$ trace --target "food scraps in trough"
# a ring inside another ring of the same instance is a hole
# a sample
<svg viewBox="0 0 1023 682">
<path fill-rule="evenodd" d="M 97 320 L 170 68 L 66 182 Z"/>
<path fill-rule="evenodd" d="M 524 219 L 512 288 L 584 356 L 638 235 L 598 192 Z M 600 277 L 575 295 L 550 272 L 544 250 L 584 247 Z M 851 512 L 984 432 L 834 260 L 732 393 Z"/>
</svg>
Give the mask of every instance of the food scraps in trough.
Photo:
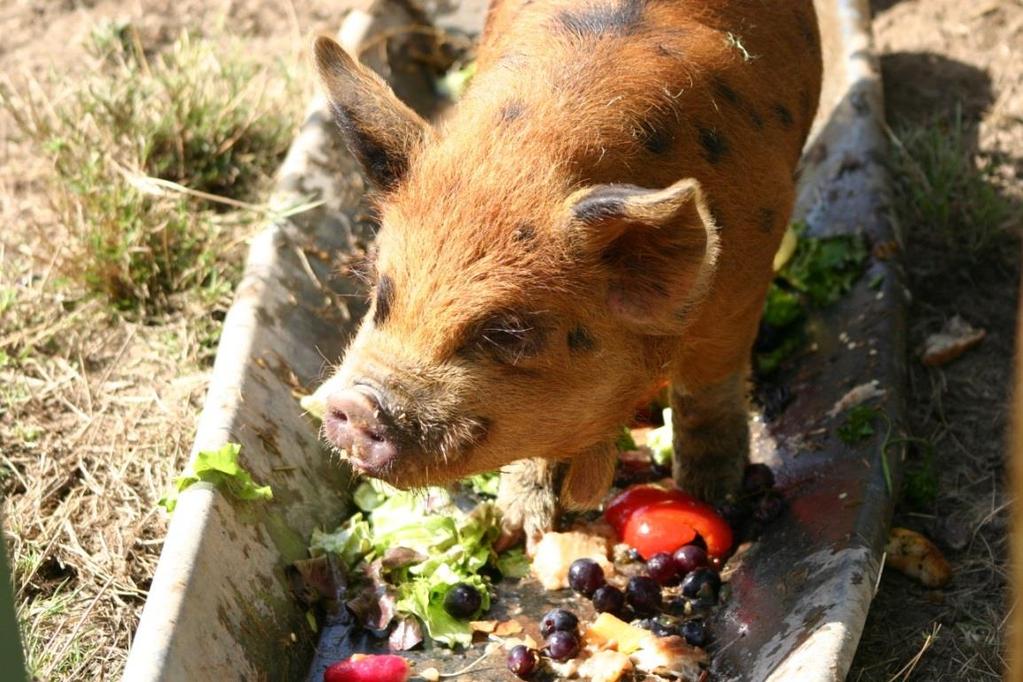
<svg viewBox="0 0 1023 682">
<path fill-rule="evenodd" d="M 786 508 L 769 468 L 761 464 L 748 466 L 739 498 L 728 509 L 716 510 L 677 491 L 663 475 L 673 456 L 670 437 L 658 438 L 658 430 L 670 434 L 670 411 L 665 411 L 665 427 L 638 429 L 620 439 L 619 493 L 605 504 L 603 520 L 565 519 L 568 531 L 548 533 L 538 542 L 531 565 L 521 546 L 500 554 L 492 548 L 499 531 L 499 514 L 491 498 L 496 486 L 497 473 L 473 477 L 452 491 L 432 487 L 409 494 L 368 478 L 358 485 L 352 497 L 358 511 L 333 532 L 314 531 L 310 549 L 315 558 L 296 563 L 291 572 L 296 595 L 319 593 L 334 609 L 341 608 L 396 652 L 419 646 L 470 646 L 482 637 L 505 649 L 507 670 L 525 678 L 544 668 L 559 675 L 613 682 L 632 670 L 684 680 L 698 680 L 708 657 L 704 648 L 712 639 L 705 620 L 718 601 L 722 586 L 718 571 L 734 545 L 732 523 L 740 540 L 755 537 L 756 530 Z M 531 635 L 530 612 L 505 620 L 486 617 L 495 594 L 491 580 L 526 576 L 531 572 L 536 582 L 518 589 L 572 590 L 579 596 L 558 598 L 564 604 L 539 620 L 540 644 Z M 632 535 L 661 543 L 643 552 L 627 545 Z M 342 580 L 324 581 L 325 562 L 339 567 Z M 316 600 L 302 599 L 310 607 Z"/>
</svg>

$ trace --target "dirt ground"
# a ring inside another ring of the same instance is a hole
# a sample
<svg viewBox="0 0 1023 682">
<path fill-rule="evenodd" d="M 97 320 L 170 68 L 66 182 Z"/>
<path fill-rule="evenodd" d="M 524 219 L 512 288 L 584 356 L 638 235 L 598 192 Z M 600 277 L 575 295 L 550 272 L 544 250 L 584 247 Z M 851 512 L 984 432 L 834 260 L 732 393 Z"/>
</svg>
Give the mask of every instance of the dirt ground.
<svg viewBox="0 0 1023 682">
<path fill-rule="evenodd" d="M 20 315 L 0 315 L 0 350 L 20 353 L 16 364 L 0 363 L 0 484 L 5 531 L 15 566 L 17 597 L 33 674 L 38 679 L 118 679 L 167 527 L 155 504 L 185 460 L 208 376 L 211 354 L 188 315 L 168 315 L 157 324 L 131 321 L 49 285 L 61 228 L 47 206 L 47 163 L 32 145 L 20 138 L 6 112 L 0 109 L 0 260 L 0 311 L 5 295 L 15 298 Z M 1003 488 L 1003 441 L 1019 272 L 1014 243 L 1001 256 L 972 262 L 946 249 L 924 224 L 904 224 L 911 304 L 910 349 L 957 312 L 989 333 L 980 347 L 944 369 L 926 369 L 911 357 L 910 431 L 932 443 L 941 487 L 929 508 L 902 506 L 895 522 L 924 531 L 939 543 L 957 571 L 951 586 L 930 592 L 892 572 L 885 572 L 849 680 L 976 680 L 1000 678 L 1007 603 L 1006 531 L 1008 499 Z M 968 142 L 992 169 L 989 180 L 1000 195 L 1019 209 L 1023 154 L 1023 4 L 1017 1 L 874 0 L 875 26 L 885 80 L 888 119 L 894 129 L 962 118 Z M 150 45 L 170 42 L 183 29 L 241 36 L 259 56 L 304 65 L 308 35 L 337 27 L 345 2 L 278 3 L 265 0 L 136 0 L 129 2 L 13 0 L 0 8 L 0 78 L 45 80 L 52 70 L 72 79 L 81 62 L 81 44 L 97 21 L 128 17 Z"/>
<path fill-rule="evenodd" d="M 849 680 L 962 680 L 1001 679 L 1004 662 L 1003 639 L 1008 612 L 1007 527 L 1010 501 L 1004 486 L 1004 455 L 1019 276 L 1019 243 L 1008 241 L 1000 254 L 972 261 L 946 249 L 927 224 L 905 224 L 908 283 L 914 298 L 909 309 L 909 343 L 911 352 L 946 320 L 957 313 L 989 333 L 979 348 L 944 368 L 928 369 L 910 357 L 909 413 L 911 434 L 933 444 L 935 470 L 940 472 L 937 499 L 927 509 L 901 504 L 894 523 L 919 530 L 936 540 L 954 566 L 955 578 L 945 590 L 931 592 L 890 570 L 884 573 Z M 1015 228 L 1019 229 L 1020 183 L 1023 167 L 1023 4 L 1016 2 L 963 3 L 952 0 L 874 0 L 874 27 L 885 83 L 887 121 L 893 128 L 952 121 L 961 113 L 965 138 L 982 163 L 991 163 L 990 183 L 1015 209 Z"/>
</svg>

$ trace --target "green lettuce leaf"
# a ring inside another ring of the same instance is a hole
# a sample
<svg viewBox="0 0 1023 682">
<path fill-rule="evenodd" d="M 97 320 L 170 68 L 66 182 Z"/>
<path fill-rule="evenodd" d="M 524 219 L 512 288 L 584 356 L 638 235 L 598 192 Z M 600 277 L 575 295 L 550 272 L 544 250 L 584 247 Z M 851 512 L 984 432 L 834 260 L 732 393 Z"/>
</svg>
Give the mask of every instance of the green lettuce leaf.
<svg viewBox="0 0 1023 682">
<path fill-rule="evenodd" d="M 361 513 L 356 513 L 343 525 L 332 533 L 326 533 L 318 529 L 314 530 L 309 548 L 312 556 L 318 556 L 325 553 L 332 553 L 343 559 L 349 568 L 353 567 L 362 559 L 374 549 L 370 526 Z"/>
<path fill-rule="evenodd" d="M 623 452 L 637 449 L 637 446 L 628 427 L 622 427 L 622 429 L 615 441 L 615 446 L 618 451 Z"/>
<path fill-rule="evenodd" d="M 529 574 L 530 568 L 530 563 L 522 548 L 515 548 L 505 552 L 498 557 L 496 564 L 503 576 L 509 578 L 522 578 Z"/>
<path fill-rule="evenodd" d="M 472 641 L 472 632 L 469 626 L 469 621 L 475 619 L 490 608 L 490 598 L 488 588 L 483 578 L 477 575 L 463 576 L 452 570 L 435 572 L 418 580 L 400 585 L 396 611 L 400 614 L 413 614 L 422 620 L 430 637 L 434 640 L 450 646 L 458 645 L 469 646 Z M 444 599 L 451 587 L 459 583 L 465 583 L 478 590 L 482 598 L 481 609 L 467 620 L 456 619 L 447 613 L 443 607 Z"/>
<path fill-rule="evenodd" d="M 190 486 L 200 481 L 210 482 L 221 490 L 225 490 L 232 496 L 242 501 L 271 500 L 273 496 L 270 486 L 261 486 L 254 481 L 250 473 L 239 464 L 238 459 L 241 448 L 240 444 L 229 442 L 217 450 L 204 450 L 199 452 L 188 469 L 174 481 L 174 489 L 158 503 L 169 512 L 173 512 L 176 506 L 178 495 Z"/>
</svg>

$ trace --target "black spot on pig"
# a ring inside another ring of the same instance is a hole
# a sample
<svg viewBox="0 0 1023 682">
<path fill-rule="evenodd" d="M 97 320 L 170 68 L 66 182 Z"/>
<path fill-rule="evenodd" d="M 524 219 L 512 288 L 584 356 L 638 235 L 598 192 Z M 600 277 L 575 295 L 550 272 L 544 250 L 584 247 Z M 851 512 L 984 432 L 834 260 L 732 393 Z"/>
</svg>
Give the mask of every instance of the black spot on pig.
<svg viewBox="0 0 1023 682">
<path fill-rule="evenodd" d="M 775 210 L 768 208 L 761 208 L 758 213 L 757 223 L 759 228 L 762 232 L 769 233 L 773 230 L 777 216 Z"/>
<path fill-rule="evenodd" d="M 568 332 L 567 339 L 568 346 L 571 351 L 578 353 L 583 353 L 591 351 L 596 347 L 596 341 L 590 332 L 583 325 L 578 325 Z"/>
<path fill-rule="evenodd" d="M 654 154 L 662 154 L 670 149 L 674 140 L 674 136 L 672 130 L 662 122 L 650 122 L 641 128 L 638 135 L 640 141 L 644 149 Z"/>
<path fill-rule="evenodd" d="M 698 127 L 698 134 L 699 142 L 704 151 L 704 155 L 708 162 L 712 164 L 717 164 L 727 155 L 729 148 L 727 141 L 719 132 L 712 128 Z"/>
<path fill-rule="evenodd" d="M 513 238 L 516 242 L 523 243 L 530 243 L 536 238 L 536 229 L 532 224 L 526 223 L 520 223 L 515 229 L 513 233 Z"/>
<path fill-rule="evenodd" d="M 382 275 L 377 284 L 375 299 L 375 310 L 373 320 L 375 325 L 380 326 L 389 318 L 394 295 L 394 286 L 393 281 L 388 275 Z"/>
<path fill-rule="evenodd" d="M 556 15 L 557 28 L 577 38 L 595 38 L 609 35 L 614 36 L 628 35 L 636 26 L 642 17 L 644 6 L 644 0 L 620 0 L 609 4 L 595 4 L 572 10 L 563 10 Z"/>
<path fill-rule="evenodd" d="M 716 78 L 713 85 L 716 96 L 721 100 L 729 105 L 742 111 L 748 118 L 753 126 L 757 129 L 762 129 L 764 123 L 762 117 L 751 104 L 722 79 Z"/>
<path fill-rule="evenodd" d="M 500 114 L 500 121 L 506 123 L 514 121 L 520 118 L 525 113 L 525 106 L 521 101 L 513 100 L 501 107 Z"/>
<path fill-rule="evenodd" d="M 793 116 L 788 108 L 781 104 L 775 104 L 773 108 L 774 116 L 785 129 L 790 129 L 794 122 Z"/>
<path fill-rule="evenodd" d="M 795 19 L 801 36 L 806 43 L 811 48 L 817 48 L 817 32 L 813 22 L 805 13 L 799 10 L 795 10 Z"/>
</svg>

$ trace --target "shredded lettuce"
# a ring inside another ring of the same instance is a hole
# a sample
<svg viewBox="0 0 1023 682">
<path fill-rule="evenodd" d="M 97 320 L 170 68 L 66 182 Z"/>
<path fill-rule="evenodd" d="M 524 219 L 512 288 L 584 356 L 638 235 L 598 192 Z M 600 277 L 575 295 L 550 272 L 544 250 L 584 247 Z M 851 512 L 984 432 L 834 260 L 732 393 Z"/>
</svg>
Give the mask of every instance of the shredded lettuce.
<svg viewBox="0 0 1023 682">
<path fill-rule="evenodd" d="M 672 412 L 671 408 L 665 408 L 662 413 L 664 421 L 664 425 L 649 432 L 647 436 L 647 445 L 650 449 L 652 453 L 652 458 L 655 463 L 659 465 L 670 465 L 673 457 L 673 443 Z"/>
<path fill-rule="evenodd" d="M 400 491 L 378 481 L 367 480 L 360 484 L 352 497 L 360 510 L 332 533 L 314 532 L 310 549 L 313 554 L 329 552 L 341 557 L 350 569 L 368 576 L 372 569 L 401 548 L 416 560 L 386 567 L 386 580 L 396 591 L 395 617 L 414 615 L 422 621 L 426 632 L 433 640 L 450 646 L 471 644 L 472 635 L 468 622 L 453 618 L 443 609 L 443 601 L 449 589 L 456 584 L 465 583 L 477 589 L 482 597 L 481 613 L 490 607 L 489 586 L 479 572 L 488 563 L 499 564 L 499 558 L 492 547 L 499 534 L 499 515 L 493 501 L 484 501 L 467 513 L 457 508 L 448 492 L 437 487 L 413 492 Z"/>
<path fill-rule="evenodd" d="M 317 556 L 327 553 L 332 553 L 341 558 L 349 568 L 353 567 L 364 557 L 373 550 L 372 533 L 369 524 L 363 517 L 362 513 L 356 513 L 341 527 L 332 533 L 326 533 L 318 529 L 313 531 L 309 549 L 312 556 Z"/>
<path fill-rule="evenodd" d="M 497 563 L 497 567 L 505 578 L 522 578 L 529 574 L 530 564 L 522 548 L 515 548 L 505 552 L 498 557 Z"/>
</svg>

